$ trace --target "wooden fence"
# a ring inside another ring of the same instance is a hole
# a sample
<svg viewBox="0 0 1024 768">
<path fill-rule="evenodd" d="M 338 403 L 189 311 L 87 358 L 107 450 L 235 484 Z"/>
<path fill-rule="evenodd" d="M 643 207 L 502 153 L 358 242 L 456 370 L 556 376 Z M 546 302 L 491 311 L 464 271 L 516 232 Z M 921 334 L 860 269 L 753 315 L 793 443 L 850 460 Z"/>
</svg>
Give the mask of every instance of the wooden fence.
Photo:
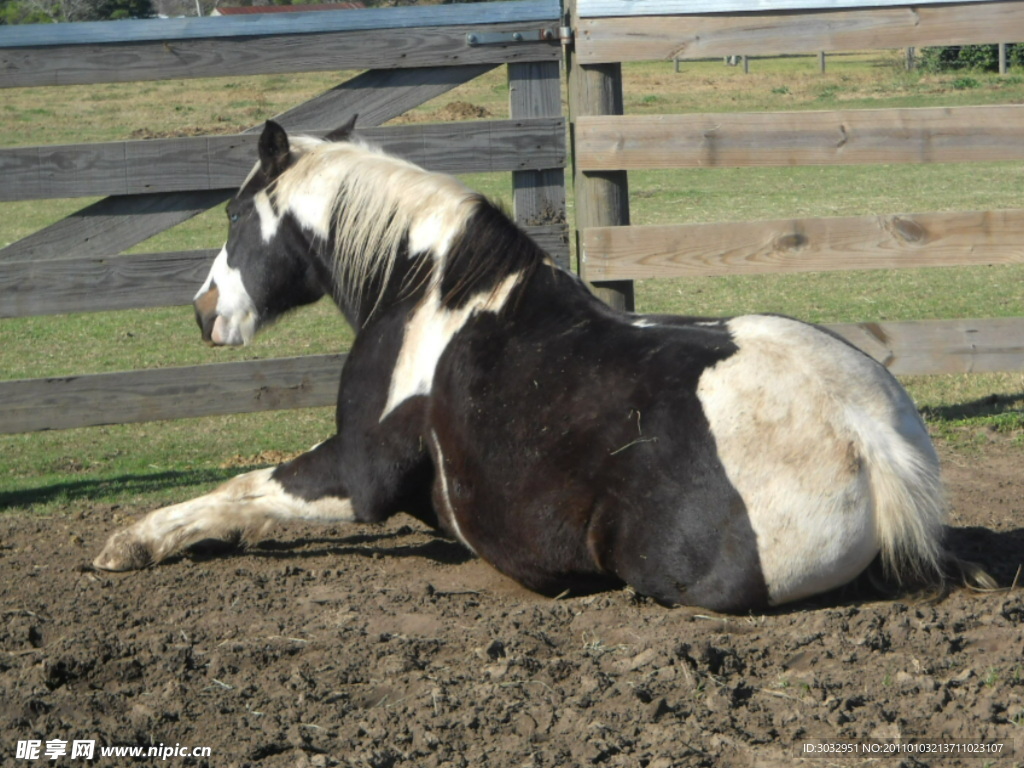
<svg viewBox="0 0 1024 768">
<path fill-rule="evenodd" d="M 883 269 L 1024 263 L 1024 210 L 965 212 L 634 227 L 629 225 L 627 172 L 633 169 L 844 164 L 1024 161 L 1024 106 L 760 113 L 623 116 L 620 62 L 709 58 L 740 54 L 756 56 L 1024 40 L 1024 4 L 1013 0 L 926 0 L 912 4 L 899 0 L 577 0 L 569 7 L 575 42 L 570 60 L 569 87 L 581 270 L 590 282 L 610 281 L 622 305 L 630 305 L 632 279 L 859 269 Z M 900 374 L 1024 370 L 1024 317 L 1011 318 L 846 324 L 831 327 Z"/>
<path fill-rule="evenodd" d="M 433 169 L 454 173 L 512 171 L 516 220 L 567 266 L 568 257 L 563 170 L 566 163 L 565 125 L 560 102 L 560 10 L 557 0 L 530 0 L 493 4 L 131 22 L 0 27 L 0 88 L 354 69 L 367 71 L 275 119 L 291 130 L 314 133 L 332 129 L 356 112 L 364 132 L 387 148 Z M 259 126 L 239 135 L 0 149 L 0 201 L 106 196 L 54 225 L 0 250 L 0 318 L 189 304 L 216 251 L 122 255 L 125 250 L 228 199 L 252 168 Z M 343 357 L 329 355 L 105 374 L 0 382 L 0 433 L 333 404 Z M 507 65 L 510 85 L 510 119 L 436 125 L 373 128 L 500 65 Z"/>
<path fill-rule="evenodd" d="M 811 164 L 954 162 L 1024 160 L 1024 106 L 744 114 L 623 116 L 621 62 L 865 49 L 1024 40 L 1024 5 L 1014 0 L 609 0 L 574 0 L 563 12 L 555 0 L 517 2 L 287 15 L 0 28 L 0 87 L 368 68 L 364 73 L 278 118 L 289 130 L 325 131 L 355 111 L 363 126 L 376 126 L 499 65 L 507 65 L 511 88 L 511 119 L 435 126 L 379 128 L 369 132 L 385 146 L 432 168 L 453 172 L 512 171 L 517 219 L 565 265 L 569 265 L 563 175 L 566 159 L 559 68 L 565 54 L 576 220 L 574 243 L 583 272 L 611 300 L 630 307 L 633 279 L 672 276 L 1024 263 L 1024 210 L 941 213 L 645 227 L 629 227 L 628 171 L 632 169 Z M 227 199 L 251 166 L 255 134 L 0 150 L 0 200 L 106 195 L 105 199 L 0 251 L 0 317 L 186 304 L 205 275 L 212 251 L 121 255 L 139 242 Z M 333 402 L 342 355 L 298 358 L 0 383 L 0 433 L 329 404 Z M 832 327 L 901 374 L 1024 369 L 1024 318 L 1017 318 L 870 323 Z"/>
</svg>

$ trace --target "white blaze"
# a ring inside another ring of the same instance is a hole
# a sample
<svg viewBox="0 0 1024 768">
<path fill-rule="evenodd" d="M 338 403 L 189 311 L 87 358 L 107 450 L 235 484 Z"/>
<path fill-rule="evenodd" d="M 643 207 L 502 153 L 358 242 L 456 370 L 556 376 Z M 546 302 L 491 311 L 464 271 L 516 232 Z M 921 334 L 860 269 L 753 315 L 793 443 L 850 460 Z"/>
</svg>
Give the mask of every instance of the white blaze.
<svg viewBox="0 0 1024 768">
<path fill-rule="evenodd" d="M 237 346 L 250 342 L 255 334 L 258 315 L 256 308 L 243 283 L 240 271 L 228 265 L 226 245 L 218 255 L 205 282 L 195 297 L 197 299 L 216 284 L 218 290 L 217 315 L 211 337 L 213 342 L 220 345 Z"/>
</svg>

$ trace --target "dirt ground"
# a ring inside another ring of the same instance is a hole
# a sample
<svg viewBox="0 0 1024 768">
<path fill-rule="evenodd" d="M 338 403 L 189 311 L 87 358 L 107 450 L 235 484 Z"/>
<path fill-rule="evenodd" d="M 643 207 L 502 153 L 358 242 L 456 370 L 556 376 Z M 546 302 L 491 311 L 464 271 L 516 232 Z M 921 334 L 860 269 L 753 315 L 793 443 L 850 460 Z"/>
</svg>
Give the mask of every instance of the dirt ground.
<svg viewBox="0 0 1024 768">
<path fill-rule="evenodd" d="M 172 765 L 275 768 L 283 766 L 435 767 L 670 766 L 1024 766 L 1024 588 L 982 595 L 959 592 L 936 604 L 834 596 L 769 615 L 724 618 L 697 611 L 667 609 L 623 591 L 554 600 L 528 593 L 406 517 L 379 528 L 280 528 L 258 549 L 219 556 L 189 555 L 133 575 L 95 573 L 85 567 L 110 532 L 144 510 L 93 508 L 46 520 L 0 515 L 0 765 Z M 1024 559 L 1024 449 L 996 439 L 969 460 L 945 452 L 947 478 L 955 511 L 949 536 L 956 552 L 982 562 L 1005 586 L 1012 584 Z M 102 758 L 25 761 L 16 757 L 16 743 L 32 739 L 93 739 L 100 745 L 209 746 L 211 757 L 154 759 Z M 890 745 L 912 738 L 964 745 L 1003 742 L 1002 753 L 805 759 L 804 744 L 816 739 Z"/>
</svg>

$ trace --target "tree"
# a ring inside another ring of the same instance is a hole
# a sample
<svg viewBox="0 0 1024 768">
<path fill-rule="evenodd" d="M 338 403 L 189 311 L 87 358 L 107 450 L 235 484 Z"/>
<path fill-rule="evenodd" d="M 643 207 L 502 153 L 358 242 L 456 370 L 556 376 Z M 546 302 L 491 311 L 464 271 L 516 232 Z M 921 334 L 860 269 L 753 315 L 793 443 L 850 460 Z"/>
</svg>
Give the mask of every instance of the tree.
<svg viewBox="0 0 1024 768">
<path fill-rule="evenodd" d="M 97 18 L 114 20 L 152 18 L 155 14 L 151 0 L 95 0 L 97 4 Z"/>
<path fill-rule="evenodd" d="M 7 24 L 39 23 L 48 22 L 70 22 L 152 17 L 154 13 L 151 0 L 0 0 L 0 22 Z"/>
<path fill-rule="evenodd" d="M 38 9 L 34 8 L 19 0 L 0 0 L 0 25 L 10 25 L 40 23 L 44 23 L 52 21 L 50 17 Z"/>
<path fill-rule="evenodd" d="M 965 70 L 986 71 L 998 71 L 998 46 L 994 44 L 984 45 L 944 46 L 924 48 L 921 53 L 921 70 L 933 72 L 944 72 Z M 1024 44 L 1007 44 L 1007 64 L 1018 66 L 1024 63 Z"/>
</svg>

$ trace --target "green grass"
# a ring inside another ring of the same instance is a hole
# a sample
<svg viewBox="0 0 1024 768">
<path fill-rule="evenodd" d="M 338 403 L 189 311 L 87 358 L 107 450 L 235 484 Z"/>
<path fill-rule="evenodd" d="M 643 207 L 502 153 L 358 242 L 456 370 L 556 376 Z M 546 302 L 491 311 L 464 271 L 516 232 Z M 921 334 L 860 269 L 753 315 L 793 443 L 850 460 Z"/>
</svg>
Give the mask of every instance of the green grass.
<svg viewBox="0 0 1024 768">
<path fill-rule="evenodd" d="M 46 513 L 90 503 L 114 504 L 126 506 L 154 506 L 175 501 L 205 491 L 242 470 L 277 461 L 274 451 L 289 454 L 304 450 L 333 433 L 333 410 L 326 408 L 282 412 L 213 417 L 134 425 L 121 425 L 3 437 L 3 458 L 0 462 L 0 509 L 7 507 Z"/>
<path fill-rule="evenodd" d="M 51 513 L 92 503 L 144 508 L 194 495 L 238 471 L 306 448 L 332 434 L 331 408 L 0 436 L 0 509 Z M 992 164 L 684 170 L 630 173 L 632 219 L 641 224 L 1017 208 L 1024 202 L 1024 167 L 1011 163 Z M 626 112 L 630 114 L 946 106 L 1024 102 L 1024 77 L 968 73 L 940 76 L 904 72 L 897 53 L 830 56 L 826 75 L 819 74 L 814 56 L 751 61 L 751 74 L 714 62 L 684 63 L 678 74 L 668 62 L 624 66 Z M 1024 265 L 646 281 L 636 285 L 639 310 L 717 315 L 773 310 L 821 322 L 1022 315 L 1024 304 Z M 240 131 L 308 99 L 346 79 L 350 73 L 318 74 L 6 90 L 0 112 L 0 146 L 73 143 Z M 245 349 L 210 349 L 200 344 L 190 307 L 0 320 L 0 379 L 55 376 L 339 351 L 353 338 L 333 307 L 323 302 L 290 316 Z M 1020 442 L 1024 427 L 1024 373 L 905 377 L 936 435 L 965 452 L 995 434 Z M 499 118 L 507 115 L 508 90 L 503 72 L 497 70 L 403 116 L 402 121 L 439 120 L 450 102 L 468 102 Z M 0 246 L 16 241 L 90 202 L 86 199 L 8 203 L 0 205 Z M 219 247 L 224 236 L 223 211 L 213 210 L 135 247 L 134 252 Z M 508 174 L 481 174 L 465 178 L 470 185 L 509 204 Z"/>
</svg>

